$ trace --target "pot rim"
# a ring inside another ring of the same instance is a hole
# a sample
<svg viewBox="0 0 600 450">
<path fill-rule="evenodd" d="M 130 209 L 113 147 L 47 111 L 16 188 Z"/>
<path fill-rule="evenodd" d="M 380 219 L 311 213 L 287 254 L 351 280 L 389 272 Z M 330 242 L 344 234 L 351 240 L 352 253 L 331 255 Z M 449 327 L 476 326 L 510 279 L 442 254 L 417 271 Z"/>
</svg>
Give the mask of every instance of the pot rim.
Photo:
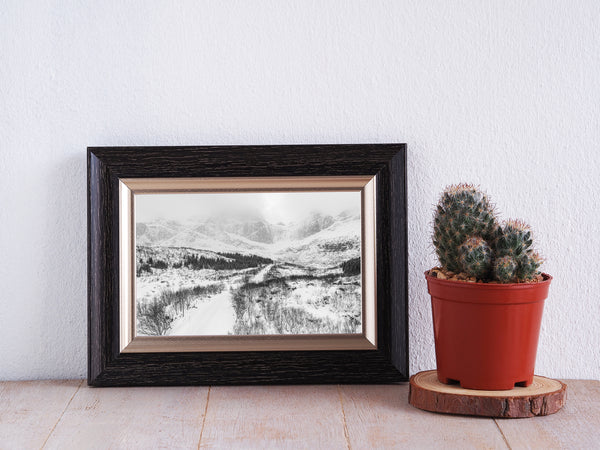
<svg viewBox="0 0 600 450">
<path fill-rule="evenodd" d="M 539 286 L 544 286 L 549 285 L 553 278 L 552 276 L 546 273 L 541 273 L 544 279 L 543 281 L 537 282 L 511 283 L 477 283 L 458 280 L 445 280 L 429 275 L 431 269 L 424 272 L 425 276 L 428 281 L 433 281 L 437 283 L 456 286 L 460 286 L 461 288 L 474 289 L 504 290 L 523 289 L 530 289 Z"/>
</svg>

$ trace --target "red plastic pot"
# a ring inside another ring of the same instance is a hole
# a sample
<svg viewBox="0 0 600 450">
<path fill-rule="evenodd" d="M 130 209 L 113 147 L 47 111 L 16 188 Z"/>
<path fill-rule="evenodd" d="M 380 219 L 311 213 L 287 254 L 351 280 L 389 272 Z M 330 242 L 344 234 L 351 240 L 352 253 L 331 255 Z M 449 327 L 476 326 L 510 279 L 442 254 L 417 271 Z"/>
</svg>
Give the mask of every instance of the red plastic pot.
<svg viewBox="0 0 600 450">
<path fill-rule="evenodd" d="M 533 380 L 538 340 L 544 303 L 552 277 L 543 273 L 544 281 L 536 283 L 493 284 L 443 280 L 431 276 L 426 272 L 428 290 L 431 294 L 438 379 L 445 384 L 459 382 L 462 388 L 486 390 L 510 390 L 516 385 L 529 386 Z"/>
</svg>

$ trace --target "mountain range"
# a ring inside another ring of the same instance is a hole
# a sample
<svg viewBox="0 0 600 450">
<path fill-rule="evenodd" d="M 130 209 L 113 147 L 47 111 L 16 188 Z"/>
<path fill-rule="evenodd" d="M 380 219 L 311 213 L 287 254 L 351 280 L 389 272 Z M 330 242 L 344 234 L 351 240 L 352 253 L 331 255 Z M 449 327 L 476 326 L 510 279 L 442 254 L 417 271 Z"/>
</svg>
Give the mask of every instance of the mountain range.
<svg viewBox="0 0 600 450">
<path fill-rule="evenodd" d="M 239 215 L 234 212 L 211 217 L 202 220 L 178 221 L 160 219 L 152 222 L 136 222 L 136 246 L 185 248 L 223 252 L 235 252 L 245 254 L 252 254 L 293 263 L 326 267 L 360 255 L 361 220 L 359 214 L 346 211 L 334 216 L 316 212 L 298 222 L 272 224 L 259 215 Z"/>
</svg>

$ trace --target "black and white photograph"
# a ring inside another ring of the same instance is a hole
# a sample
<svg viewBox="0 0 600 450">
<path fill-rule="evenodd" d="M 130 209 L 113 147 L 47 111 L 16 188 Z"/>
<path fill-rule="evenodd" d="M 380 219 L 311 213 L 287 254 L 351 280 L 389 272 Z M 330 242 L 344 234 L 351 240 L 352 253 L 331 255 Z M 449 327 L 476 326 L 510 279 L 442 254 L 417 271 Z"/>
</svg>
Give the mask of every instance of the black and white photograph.
<svg viewBox="0 0 600 450">
<path fill-rule="evenodd" d="M 320 334 L 356 334 L 362 331 L 361 236 L 361 191 L 297 191 L 293 192 L 233 192 L 136 194 L 135 199 L 135 299 L 136 336 L 279 335 Z"/>
</svg>

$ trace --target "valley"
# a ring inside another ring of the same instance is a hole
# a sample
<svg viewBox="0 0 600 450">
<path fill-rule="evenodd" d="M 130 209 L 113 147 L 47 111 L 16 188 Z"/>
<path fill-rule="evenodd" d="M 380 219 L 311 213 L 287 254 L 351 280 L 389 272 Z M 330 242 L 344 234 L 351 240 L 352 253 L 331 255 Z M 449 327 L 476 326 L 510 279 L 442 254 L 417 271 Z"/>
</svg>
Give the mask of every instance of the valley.
<svg viewBox="0 0 600 450">
<path fill-rule="evenodd" d="M 138 223 L 136 229 L 136 327 L 138 335 L 235 335 L 360 333 L 362 329 L 362 315 L 360 263 L 360 218 L 347 213 L 334 218 L 320 215 L 300 224 L 274 225 L 260 221 L 211 220 L 201 223 L 184 224 L 177 222 Z"/>
</svg>

